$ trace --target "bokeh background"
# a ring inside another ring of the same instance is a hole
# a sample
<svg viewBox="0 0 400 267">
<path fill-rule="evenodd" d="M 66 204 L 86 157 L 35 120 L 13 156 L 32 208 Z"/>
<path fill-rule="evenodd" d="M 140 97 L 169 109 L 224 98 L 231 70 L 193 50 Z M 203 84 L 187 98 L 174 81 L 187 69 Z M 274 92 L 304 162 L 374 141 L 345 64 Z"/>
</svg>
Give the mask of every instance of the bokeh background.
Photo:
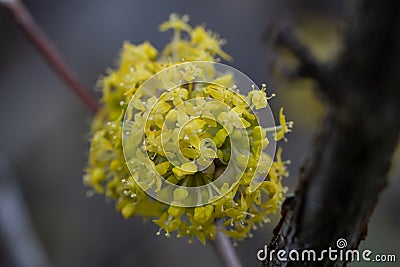
<svg viewBox="0 0 400 267">
<path fill-rule="evenodd" d="M 86 164 L 91 116 L 87 109 L 40 57 L 6 12 L 0 8 L 0 219 L 0 266 L 8 267 L 15 266 L 20 267 L 35 266 L 34 255 L 39 250 L 50 266 L 64 267 L 77 266 L 115 267 L 136 266 L 222 266 L 211 244 L 204 246 L 197 242 L 189 245 L 186 239 L 156 237 L 157 226 L 137 218 L 125 220 L 115 210 L 113 204 L 102 196 L 87 197 L 82 181 L 83 170 Z M 324 106 L 314 94 L 312 81 L 306 80 L 287 82 L 277 69 L 291 63 L 290 57 L 279 52 L 271 44 L 268 29 L 273 25 L 291 24 L 297 27 L 302 40 L 310 45 L 318 60 L 332 60 L 340 47 L 340 34 L 344 27 L 342 20 L 351 9 L 346 1 L 291 0 L 275 1 L 205 0 L 201 1 L 165 0 L 110 1 L 98 0 L 71 1 L 26 0 L 25 3 L 44 30 L 54 42 L 68 63 L 87 86 L 95 91 L 97 79 L 114 65 L 123 41 L 138 43 L 148 40 L 159 49 L 172 37 L 167 33 L 158 33 L 158 26 L 173 12 L 190 15 L 192 24 L 205 24 L 228 41 L 224 48 L 235 59 L 229 64 L 245 73 L 257 83 L 267 82 L 269 91 L 278 95 L 271 103 L 273 112 L 277 113 L 281 104 L 286 107 L 287 118 L 295 121 L 294 131 L 288 137 L 289 141 L 282 144 L 285 158 L 291 160 L 290 175 L 284 182 L 292 192 L 297 181 L 299 169 L 312 147 L 312 138 L 324 113 Z M 362 243 L 361 249 L 370 249 L 376 253 L 394 253 L 400 261 L 400 214 L 397 207 L 400 202 L 399 167 L 393 167 L 389 186 L 382 195 L 371 220 L 367 240 Z M 256 231 L 253 238 L 239 243 L 236 249 L 244 266 L 259 266 L 255 252 L 269 242 L 272 228 L 280 217 L 278 213 L 270 225 Z M 28 221 L 35 238 L 33 244 L 29 233 L 10 234 Z M 25 218 L 20 218 L 13 208 L 18 204 L 18 197 L 23 200 Z M 17 199 L 8 194 L 10 188 L 16 192 Z M 398 266 L 394 263 L 376 264 L 376 266 Z M 355 263 L 350 266 L 364 266 L 365 263 Z"/>
</svg>

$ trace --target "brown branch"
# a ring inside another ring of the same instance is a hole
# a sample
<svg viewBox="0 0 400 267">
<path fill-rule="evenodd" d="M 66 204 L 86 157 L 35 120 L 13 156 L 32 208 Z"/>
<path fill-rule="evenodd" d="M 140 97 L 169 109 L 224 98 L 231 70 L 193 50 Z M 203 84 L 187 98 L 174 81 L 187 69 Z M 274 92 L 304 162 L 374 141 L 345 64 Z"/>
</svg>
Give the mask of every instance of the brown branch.
<svg viewBox="0 0 400 267">
<path fill-rule="evenodd" d="M 400 79 L 398 72 L 400 65 L 398 59 L 400 55 L 400 2 L 387 0 L 380 1 L 362 0 L 357 2 L 359 12 L 354 15 L 346 36 L 345 50 L 336 68 L 329 71 L 328 78 L 319 79 L 320 72 L 316 71 L 304 50 L 294 47 L 294 52 L 303 62 L 304 66 L 311 66 L 307 75 L 317 79 L 324 92 L 329 95 L 331 90 L 338 90 L 341 95 L 330 102 L 329 110 L 314 144 L 314 149 L 300 176 L 300 180 L 295 197 L 286 206 L 280 222 L 274 231 L 274 236 L 269 245 L 269 250 L 314 249 L 317 253 L 329 247 L 336 248 L 336 241 L 340 238 L 347 239 L 349 250 L 358 248 L 360 241 L 365 238 L 368 222 L 380 194 L 387 184 L 387 173 L 391 163 L 393 152 L 398 142 L 400 127 L 398 119 L 400 115 Z M 265 262 L 266 266 L 346 266 L 347 262 L 331 261 L 326 257 L 322 262 L 284 262 L 274 257 L 273 261 Z M 333 84 L 320 81 L 332 81 L 334 77 L 338 81 Z"/>
<path fill-rule="evenodd" d="M 43 57 L 55 71 L 70 87 L 90 109 L 94 114 L 98 109 L 98 102 L 88 91 L 85 87 L 76 77 L 76 76 L 67 65 L 55 47 L 32 17 L 30 13 L 21 1 L 17 0 L 0 0 L 0 6 L 2 6 L 8 11 L 24 33 Z"/>
<path fill-rule="evenodd" d="M 312 55 L 307 47 L 303 44 L 299 40 L 290 27 L 286 27 L 277 33 L 275 42 L 277 46 L 281 46 L 286 48 L 294 54 L 299 60 L 301 64 L 297 73 L 300 76 L 304 76 L 309 77 L 320 80 L 323 78 L 321 73 L 322 67 L 316 60 Z"/>
<path fill-rule="evenodd" d="M 320 85 L 318 89 L 331 100 L 335 102 L 341 92 L 337 90 L 328 90 L 333 87 L 337 84 L 335 77 L 332 76 L 332 71 L 336 66 L 333 64 L 323 64 L 317 61 L 311 53 L 308 47 L 303 44 L 299 39 L 294 32 L 292 28 L 286 27 L 273 34 L 275 35 L 274 41 L 277 46 L 285 48 L 291 52 L 298 59 L 300 64 L 296 70 L 292 70 L 290 77 L 306 77 L 311 78 L 317 81 Z"/>
</svg>

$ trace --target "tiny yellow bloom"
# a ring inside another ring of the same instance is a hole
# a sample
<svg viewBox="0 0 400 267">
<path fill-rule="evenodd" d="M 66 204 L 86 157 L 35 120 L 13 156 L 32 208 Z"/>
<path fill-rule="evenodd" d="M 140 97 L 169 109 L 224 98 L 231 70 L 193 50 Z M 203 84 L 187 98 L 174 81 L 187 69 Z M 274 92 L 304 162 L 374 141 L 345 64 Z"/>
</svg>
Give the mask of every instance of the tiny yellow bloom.
<svg viewBox="0 0 400 267">
<path fill-rule="evenodd" d="M 186 15 L 185 15 L 181 17 L 175 13 L 174 13 L 170 15 L 170 17 L 169 21 L 167 21 L 161 24 L 159 28 L 161 32 L 171 29 L 179 31 L 182 31 L 191 32 L 192 29 L 188 23 L 189 17 Z"/>
<path fill-rule="evenodd" d="M 208 206 L 200 207 L 196 207 L 194 211 L 194 219 L 199 222 L 202 223 L 204 223 L 211 219 L 214 209 L 215 208 L 211 205 L 206 205 Z"/>
<path fill-rule="evenodd" d="M 185 175 L 189 175 L 193 174 L 197 172 L 197 166 L 192 162 L 188 162 L 183 164 L 179 167 L 174 167 L 172 170 L 177 177 L 178 179 L 184 177 Z"/>
<path fill-rule="evenodd" d="M 278 141 L 282 139 L 285 139 L 285 134 L 291 131 L 292 125 L 293 127 L 293 122 L 286 122 L 286 119 L 284 114 L 283 113 L 283 106 L 280 110 L 279 115 L 280 126 L 279 126 L 278 130 L 275 135 L 275 140 Z"/>
</svg>

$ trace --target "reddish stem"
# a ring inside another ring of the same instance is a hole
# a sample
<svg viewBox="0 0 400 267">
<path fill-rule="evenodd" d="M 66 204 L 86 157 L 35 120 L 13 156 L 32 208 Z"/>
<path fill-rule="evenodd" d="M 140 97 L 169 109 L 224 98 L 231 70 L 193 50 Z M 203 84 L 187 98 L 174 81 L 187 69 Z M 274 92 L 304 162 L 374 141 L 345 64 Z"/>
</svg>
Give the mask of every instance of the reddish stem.
<svg viewBox="0 0 400 267">
<path fill-rule="evenodd" d="M 17 0 L 0 0 L 0 5 L 6 8 L 6 9 L 12 16 L 16 23 L 17 23 L 24 33 L 37 49 L 44 58 L 56 72 L 70 87 L 90 109 L 93 114 L 98 110 L 98 102 L 78 79 L 65 62 L 56 48 L 33 18 L 29 11 L 21 1 Z"/>
</svg>

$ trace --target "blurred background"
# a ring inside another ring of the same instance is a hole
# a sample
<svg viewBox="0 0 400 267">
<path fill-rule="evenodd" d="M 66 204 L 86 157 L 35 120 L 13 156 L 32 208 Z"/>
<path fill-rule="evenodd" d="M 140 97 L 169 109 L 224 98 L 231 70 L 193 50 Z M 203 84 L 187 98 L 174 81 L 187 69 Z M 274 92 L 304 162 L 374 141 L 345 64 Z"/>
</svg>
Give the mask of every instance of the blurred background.
<svg viewBox="0 0 400 267">
<path fill-rule="evenodd" d="M 82 103 L 46 64 L 5 11 L 0 8 L 0 266 L 11 267 L 40 266 L 34 264 L 35 252 L 41 253 L 50 266 L 64 267 L 69 266 L 123 267 L 128 266 L 222 266 L 211 244 L 204 246 L 197 242 L 189 245 L 186 239 L 167 238 L 156 236 L 158 227 L 139 218 L 124 219 L 115 210 L 113 204 L 102 196 L 87 197 L 82 181 L 83 170 L 86 164 L 91 115 Z M 171 33 L 158 33 L 158 25 L 167 19 L 172 12 L 190 15 L 192 25 L 205 24 L 228 41 L 224 48 L 235 59 L 229 64 L 245 73 L 258 84 L 266 81 L 269 91 L 278 94 L 271 103 L 275 115 L 284 104 L 288 120 L 295 121 L 294 131 L 288 135 L 289 142 L 280 144 L 284 147 L 284 157 L 291 160 L 290 175 L 284 182 L 292 193 L 297 181 L 299 169 L 311 148 L 313 135 L 324 113 L 324 107 L 313 93 L 313 82 L 309 80 L 286 81 L 281 70 L 294 62 L 290 56 L 272 47 L 267 29 L 273 25 L 290 24 L 296 26 L 301 40 L 310 45 L 315 56 L 321 61 L 334 59 L 340 48 L 340 34 L 344 27 L 342 20 L 350 8 L 346 1 L 289 0 L 277 1 L 204 0 L 198 1 L 168 0 L 138 1 L 119 0 L 115 1 L 93 0 L 78 1 L 24 0 L 26 5 L 84 84 L 95 90 L 97 80 L 109 66 L 113 68 L 122 44 L 126 39 L 136 44 L 148 40 L 160 50 L 171 37 Z M 392 167 L 390 185 L 382 195 L 371 220 L 367 240 L 362 242 L 361 249 L 369 249 L 377 253 L 396 254 L 399 262 L 400 213 L 393 212 L 400 201 L 399 167 Z M 270 241 L 272 228 L 280 217 L 278 213 L 270 225 L 256 231 L 253 238 L 239 243 L 236 249 L 244 266 L 260 266 L 255 253 Z M 33 235 L 24 232 L 10 238 L 10 233 L 28 221 Z M 25 218 L 19 216 L 14 209 L 18 204 L 22 198 Z M 375 266 L 397 266 L 395 262 Z M 363 263 L 355 263 L 350 266 L 363 266 Z"/>
</svg>

